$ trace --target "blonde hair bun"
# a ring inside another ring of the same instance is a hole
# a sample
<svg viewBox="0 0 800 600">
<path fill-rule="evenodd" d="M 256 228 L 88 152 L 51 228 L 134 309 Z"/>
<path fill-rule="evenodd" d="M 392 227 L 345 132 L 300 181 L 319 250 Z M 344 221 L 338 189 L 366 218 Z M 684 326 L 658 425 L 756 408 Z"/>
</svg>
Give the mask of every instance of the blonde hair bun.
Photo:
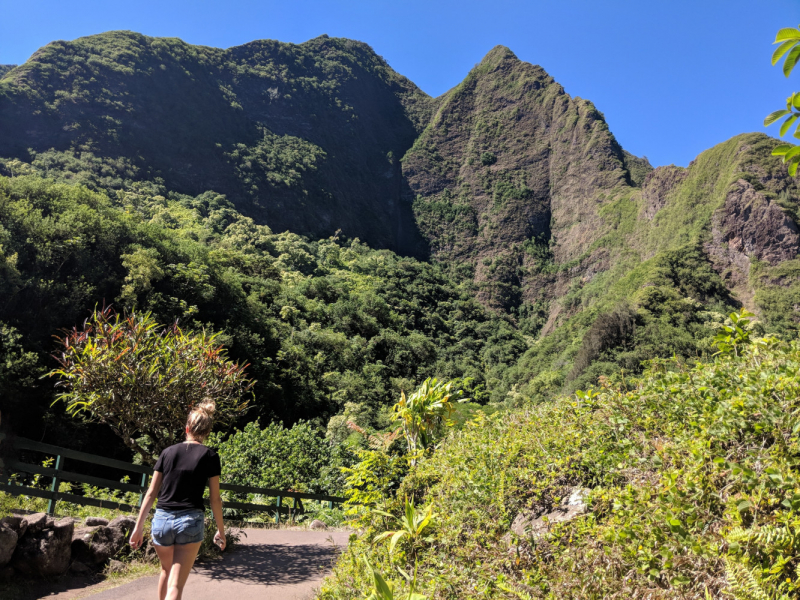
<svg viewBox="0 0 800 600">
<path fill-rule="evenodd" d="M 196 408 L 205 412 L 208 416 L 213 418 L 213 416 L 216 410 L 216 404 L 212 399 L 207 399 L 202 401 L 198 404 Z"/>
<path fill-rule="evenodd" d="M 212 399 L 207 398 L 193 407 L 188 416 L 186 426 L 192 438 L 201 441 L 205 439 L 211 431 L 213 424 L 213 416 L 216 410 L 216 404 Z"/>
</svg>

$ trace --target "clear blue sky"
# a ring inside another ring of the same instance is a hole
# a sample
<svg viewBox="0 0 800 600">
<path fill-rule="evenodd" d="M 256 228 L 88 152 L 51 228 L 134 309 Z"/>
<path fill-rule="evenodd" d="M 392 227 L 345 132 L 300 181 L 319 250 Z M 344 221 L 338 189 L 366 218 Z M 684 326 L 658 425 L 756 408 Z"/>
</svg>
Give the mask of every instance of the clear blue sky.
<svg viewBox="0 0 800 600">
<path fill-rule="evenodd" d="M 371 0 L 131 0 L 121 1 L 31 0 L 19 3 L 6 0 L 0 6 L 0 63 L 21 64 L 39 47 L 55 39 L 70 39 L 114 29 L 127 29 L 153 36 L 178 37 L 192 44 L 227 47 L 265 38 L 298 43 L 324 33 L 366 41 L 394 67 L 430 94 L 436 96 L 456 85 L 493 46 L 503 43 L 523 60 L 543 66 L 572 95 L 591 99 L 604 114 L 619 142 L 632 153 L 647 156 L 654 165 L 671 164 L 685 165 L 703 150 L 740 132 L 767 131 L 777 136 L 777 126 L 765 130 L 761 124 L 765 115 L 779 108 L 791 91 L 800 91 L 800 72 L 788 80 L 769 61 L 775 32 L 780 28 L 800 24 L 800 0 L 623 0 L 405 0 L 399 1 Z"/>
</svg>

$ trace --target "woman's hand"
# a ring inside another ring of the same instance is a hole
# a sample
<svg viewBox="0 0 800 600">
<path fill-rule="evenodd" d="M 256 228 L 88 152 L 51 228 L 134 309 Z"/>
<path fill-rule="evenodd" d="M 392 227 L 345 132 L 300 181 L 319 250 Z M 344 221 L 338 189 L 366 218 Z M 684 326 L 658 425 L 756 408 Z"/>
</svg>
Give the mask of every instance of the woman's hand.
<svg viewBox="0 0 800 600">
<path fill-rule="evenodd" d="M 214 543 L 219 547 L 221 551 L 224 551 L 226 547 L 226 539 L 224 535 L 217 531 L 214 537 Z"/>
<path fill-rule="evenodd" d="M 142 528 L 137 526 L 134 529 L 131 534 L 130 541 L 129 540 L 130 545 L 133 549 L 137 549 L 141 547 L 143 543 L 143 532 Z"/>
</svg>

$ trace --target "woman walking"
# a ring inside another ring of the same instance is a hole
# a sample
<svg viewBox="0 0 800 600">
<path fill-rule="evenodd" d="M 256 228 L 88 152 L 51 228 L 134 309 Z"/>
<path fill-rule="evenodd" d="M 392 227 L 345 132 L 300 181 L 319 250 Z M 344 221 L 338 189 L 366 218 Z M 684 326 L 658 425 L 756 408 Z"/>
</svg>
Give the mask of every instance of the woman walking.
<svg viewBox="0 0 800 600">
<path fill-rule="evenodd" d="M 130 544 L 134 549 L 142 546 L 144 523 L 154 501 L 158 499 L 157 509 L 151 525 L 152 540 L 161 564 L 159 584 L 159 600 L 179 600 L 204 537 L 204 516 L 203 495 L 207 481 L 210 491 L 210 503 L 217 527 L 214 541 L 223 551 L 226 544 L 225 540 L 219 484 L 221 469 L 219 457 L 214 451 L 202 444 L 211 430 L 215 403 L 207 399 L 189 413 L 186 425 L 186 441 L 169 447 L 162 451 L 155 466 L 152 481 L 143 501 L 136 525 L 131 535 Z"/>
</svg>

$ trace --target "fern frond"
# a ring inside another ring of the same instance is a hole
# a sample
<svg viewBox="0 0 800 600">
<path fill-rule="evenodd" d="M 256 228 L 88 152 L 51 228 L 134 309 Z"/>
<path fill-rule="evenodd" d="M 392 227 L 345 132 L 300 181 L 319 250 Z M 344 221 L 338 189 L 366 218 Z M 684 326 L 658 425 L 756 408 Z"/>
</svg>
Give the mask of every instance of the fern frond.
<svg viewBox="0 0 800 600">
<path fill-rule="evenodd" d="M 793 548 L 797 542 L 797 538 L 794 532 L 788 527 L 780 527 L 772 525 L 766 525 L 758 528 L 746 529 L 738 527 L 731 530 L 725 537 L 729 543 L 737 543 L 741 545 L 752 544 L 759 546 L 761 550 L 768 552 L 774 550 L 785 550 Z"/>
<path fill-rule="evenodd" d="M 526 592 L 521 590 L 515 589 L 512 587 L 503 583 L 498 582 L 497 584 L 498 588 L 508 593 L 513 594 L 521 600 L 533 600 L 533 596 Z"/>
<path fill-rule="evenodd" d="M 401 434 L 401 428 L 397 428 L 395 431 L 383 433 L 373 434 L 369 432 L 352 421 L 347 421 L 346 424 L 348 428 L 359 433 L 366 439 L 371 449 L 382 451 L 386 451 L 391 445 Z"/>
<path fill-rule="evenodd" d="M 745 565 L 735 561 L 730 557 L 725 557 L 726 573 L 729 589 L 725 592 L 736 600 L 774 600 L 763 588 L 757 575 L 749 568 Z"/>
</svg>

